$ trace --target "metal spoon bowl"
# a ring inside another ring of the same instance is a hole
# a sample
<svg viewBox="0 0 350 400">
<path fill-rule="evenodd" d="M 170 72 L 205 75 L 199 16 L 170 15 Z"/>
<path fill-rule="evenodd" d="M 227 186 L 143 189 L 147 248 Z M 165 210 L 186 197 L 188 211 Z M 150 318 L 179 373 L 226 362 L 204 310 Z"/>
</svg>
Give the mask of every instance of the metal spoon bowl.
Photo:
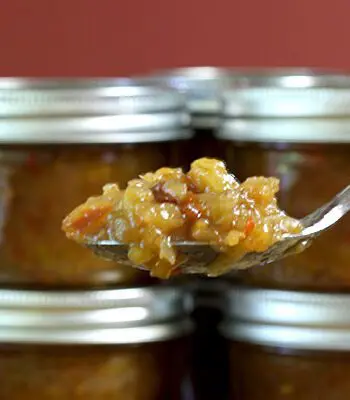
<svg viewBox="0 0 350 400">
<path fill-rule="evenodd" d="M 300 234 L 286 235 L 278 242 L 265 251 L 260 253 L 247 253 L 242 258 L 228 266 L 225 270 L 245 269 L 258 265 L 267 264 L 300 252 L 312 244 L 313 240 L 321 233 L 329 228 L 350 211 L 350 184 L 329 202 L 307 216 L 301 219 L 301 223 L 304 228 Z M 208 276 L 214 276 L 218 274 L 211 271 L 210 266 L 222 253 L 210 245 L 205 243 L 184 241 L 172 243 L 179 253 L 185 256 L 186 261 L 180 265 L 182 274 L 204 274 Z M 120 262 L 141 269 L 146 269 L 142 266 L 133 264 L 128 258 L 129 245 L 115 241 L 101 241 L 86 244 L 86 246 L 99 256 L 109 260 Z"/>
</svg>

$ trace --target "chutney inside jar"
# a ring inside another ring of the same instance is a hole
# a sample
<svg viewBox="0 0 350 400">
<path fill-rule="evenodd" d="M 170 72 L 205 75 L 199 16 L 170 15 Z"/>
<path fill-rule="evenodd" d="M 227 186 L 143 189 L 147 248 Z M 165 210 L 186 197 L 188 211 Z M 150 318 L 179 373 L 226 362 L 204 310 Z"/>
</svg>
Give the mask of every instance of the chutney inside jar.
<svg viewBox="0 0 350 400">
<path fill-rule="evenodd" d="M 0 398 L 12 400 L 33 399 L 51 400 L 66 399 L 96 400 L 115 399 L 142 400 L 179 400 L 184 395 L 191 395 L 189 339 L 192 327 L 189 317 L 191 310 L 189 293 L 177 287 L 162 287 L 158 286 L 152 287 L 74 291 L 0 290 L 0 307 L 2 315 L 7 314 L 8 320 L 0 322 Z"/>
<path fill-rule="evenodd" d="M 350 145 L 346 143 L 342 144 L 331 143 L 327 144 L 283 143 L 240 143 L 226 142 L 226 159 L 228 166 L 236 171 L 238 177 L 242 179 L 253 174 L 272 174 L 280 179 L 280 191 L 278 195 L 279 205 L 289 213 L 298 218 L 304 217 L 332 199 L 335 193 L 339 192 L 349 184 L 350 172 Z M 291 258 L 286 258 L 274 263 L 242 271 L 231 277 L 243 283 L 259 286 L 311 289 L 340 290 L 348 290 L 350 286 L 350 248 L 349 243 L 350 233 L 349 216 L 345 216 L 342 220 L 318 238 L 309 249 Z"/>
<path fill-rule="evenodd" d="M 347 400 L 350 395 L 350 386 L 349 382 L 350 370 L 350 351 L 338 352 L 294 350 L 287 350 L 282 348 L 264 347 L 232 342 L 230 354 L 232 368 L 230 373 L 231 393 L 230 400 L 260 400 L 263 392 L 265 397 L 271 400 L 289 399 L 294 400 L 326 400 L 330 399 Z M 252 380 L 258 383 L 252 386 Z"/>
<path fill-rule="evenodd" d="M 113 144 L 107 145 L 42 145 L 20 146 L 0 146 L 1 213 L 0 280 L 2 284 L 19 285 L 80 286 L 118 283 L 145 282 L 150 281 L 146 274 L 100 259 L 87 250 L 75 245 L 67 240 L 61 229 L 62 218 L 74 207 L 83 201 L 93 192 L 98 191 L 107 180 L 117 180 L 124 184 L 133 177 L 150 169 L 159 167 L 166 162 L 175 165 L 181 165 L 185 162 L 182 145 L 174 142 L 159 143 Z"/>
<path fill-rule="evenodd" d="M 74 248 L 62 235 L 59 222 L 68 210 L 81 202 L 91 190 L 96 190 L 106 179 L 115 178 L 125 184 L 133 176 L 152 168 L 161 166 L 165 161 L 177 166 L 186 163 L 186 142 L 192 135 L 188 127 L 188 115 L 183 97 L 174 90 L 152 86 L 141 85 L 130 79 L 59 79 L 0 79 L 0 158 L 2 219 L 0 249 L 0 284 L 56 287 L 91 286 L 145 282 L 145 275 L 140 272 L 128 271 L 121 266 L 98 259 L 84 249 Z"/>
<path fill-rule="evenodd" d="M 63 399 L 100 400 L 111 399 L 136 400 L 179 400 L 183 394 L 184 387 L 189 371 L 188 357 L 186 356 L 187 340 L 175 340 L 168 343 L 151 343 L 131 346 L 81 345 L 74 346 L 26 344 L 14 345 L 1 345 L 0 356 L 0 395 L 1 399 L 22 400 L 24 395 L 26 400 L 54 400 Z"/>
<path fill-rule="evenodd" d="M 289 87 L 266 86 L 227 90 L 223 96 L 223 122 L 217 135 L 225 147 L 225 159 L 229 167 L 235 170 L 240 180 L 252 174 L 270 174 L 280 179 L 281 187 L 278 198 L 282 208 L 298 218 L 302 218 L 330 201 L 334 195 L 348 186 L 350 175 L 350 109 L 348 100 L 350 93 L 350 80 L 348 75 L 331 78 L 319 75 L 315 81 L 309 80 L 310 85 L 302 87 L 298 81 L 291 80 Z M 349 216 L 345 216 L 340 222 L 319 237 L 309 249 L 292 258 L 286 258 L 277 262 L 237 274 L 231 278 L 251 285 L 305 290 L 318 289 L 338 291 L 350 289 L 350 276 L 349 272 L 350 256 L 348 241 L 350 236 L 349 225 Z"/>
<path fill-rule="evenodd" d="M 350 392 L 349 378 L 350 374 L 349 313 L 350 298 L 348 294 L 317 292 L 303 292 L 237 287 L 232 289 L 226 302 L 226 317 L 222 330 L 230 347 L 230 400 L 259 400 L 263 397 L 273 400 L 281 399 L 302 400 L 326 400 L 330 399 L 345 400 L 349 398 Z"/>
</svg>

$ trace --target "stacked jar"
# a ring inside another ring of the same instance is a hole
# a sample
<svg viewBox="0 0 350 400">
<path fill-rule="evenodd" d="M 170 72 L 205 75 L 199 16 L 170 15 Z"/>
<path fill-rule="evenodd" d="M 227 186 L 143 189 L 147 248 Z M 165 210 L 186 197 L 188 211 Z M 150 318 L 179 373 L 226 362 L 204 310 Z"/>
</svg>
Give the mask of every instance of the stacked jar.
<svg viewBox="0 0 350 400">
<path fill-rule="evenodd" d="M 61 223 L 66 214 L 90 196 L 99 194 L 106 183 L 117 182 L 122 186 L 137 175 L 166 165 L 175 166 L 188 165 L 188 147 L 192 135 L 184 97 L 175 90 L 137 83 L 131 80 L 29 80 L 4 79 L 0 81 L 0 228 L 0 307 L 2 317 L 0 323 L 1 362 L 0 395 L 1 399 L 86 399 L 97 400 L 109 398 L 137 400 L 179 399 L 188 366 L 182 356 L 186 353 L 183 340 L 189 333 L 189 310 L 187 295 L 181 288 L 161 285 L 145 273 L 98 258 L 89 251 L 69 241 L 61 230 Z M 172 363 L 177 366 L 175 372 L 167 367 Z"/>
<path fill-rule="evenodd" d="M 191 125 L 195 135 L 192 142 L 191 160 L 201 157 L 220 157 L 221 153 L 217 141 L 213 135 L 216 130 L 220 119 L 220 97 L 223 89 L 234 81 L 234 78 L 238 76 L 238 71 L 223 68 L 209 67 L 194 67 L 190 68 L 181 68 L 156 72 L 151 75 L 141 79 L 142 82 L 161 84 L 172 88 L 185 95 L 187 100 L 187 107 L 191 116 Z"/>
<path fill-rule="evenodd" d="M 217 140 L 214 135 L 219 126 L 221 105 L 220 98 L 222 90 L 238 77 L 238 71 L 223 68 L 207 67 L 194 67 L 190 68 L 182 68 L 157 72 L 150 76 L 140 79 L 144 82 L 161 84 L 174 89 L 186 96 L 188 109 L 191 117 L 191 126 L 194 133 L 191 149 L 191 161 L 203 157 L 222 157 L 222 151 Z M 194 380 L 197 400 L 208 400 L 214 398 L 225 399 L 228 391 L 228 349 L 225 341 L 219 333 L 217 328 L 222 318 L 221 304 L 218 299 L 225 287 L 225 283 L 220 279 L 208 279 L 201 277 L 191 277 L 190 284 L 195 297 L 195 309 L 193 315 L 196 328 L 193 336 Z"/>
<path fill-rule="evenodd" d="M 260 399 L 261 393 L 272 399 L 281 398 L 319 400 L 334 398 L 345 400 L 350 395 L 345 383 L 350 377 L 349 344 L 350 330 L 348 309 L 350 286 L 349 217 L 345 217 L 341 222 L 317 239 L 311 247 L 302 253 L 273 264 L 258 267 L 232 274 L 230 278 L 234 286 L 230 288 L 232 301 L 227 303 L 228 320 L 225 330 L 227 337 L 234 341 L 232 377 L 233 384 L 232 399 Z M 263 82 L 244 88 L 234 87 L 223 94 L 223 119 L 217 136 L 224 144 L 226 161 L 230 170 L 241 180 L 254 175 L 275 176 L 280 179 L 279 204 L 289 215 L 300 218 L 317 209 L 350 183 L 350 76 L 305 75 L 296 77 L 278 77 L 276 84 Z M 320 379 L 313 379 L 302 374 L 312 374 Z M 257 378 L 256 387 L 248 385 Z M 334 381 L 341 385 L 334 390 Z M 344 318 L 339 318 L 340 309 Z"/>
<path fill-rule="evenodd" d="M 38 81 L 0 81 L 0 147 L 1 211 L 0 278 L 2 285 L 48 287 L 97 286 L 147 280 L 147 275 L 99 259 L 89 251 L 68 241 L 61 229 L 61 223 L 66 214 L 88 197 L 100 193 L 103 185 L 109 182 L 117 182 L 122 186 L 141 173 L 156 169 L 165 165 L 182 166 L 188 162 L 186 146 L 192 135 L 183 97 L 178 93 L 169 89 L 137 85 L 129 81 L 112 83 L 108 81 Z"/>
<path fill-rule="evenodd" d="M 188 338 L 192 329 L 189 317 L 192 307 L 189 295 L 178 287 L 153 287 L 57 292 L 52 291 L 0 290 L 0 311 L 2 317 L 0 323 L 0 398 L 6 400 L 56 400 L 60 399 L 79 400 L 156 400 L 167 399 L 172 400 L 191 399 Z"/>
<path fill-rule="evenodd" d="M 176 89 L 187 97 L 187 106 L 190 112 L 192 129 L 195 133 L 191 154 L 192 161 L 199 157 L 213 157 L 224 158 L 227 154 L 227 142 L 217 138 L 221 124 L 222 104 L 222 94 L 230 87 L 233 94 L 241 89 L 258 86 L 269 85 L 276 85 L 282 87 L 289 87 L 296 84 L 300 86 L 307 85 L 307 78 L 313 76 L 315 80 L 329 75 L 328 71 L 317 70 L 319 78 L 315 77 L 316 71 L 298 68 L 293 69 L 277 68 L 243 68 L 191 67 L 156 72 L 140 81 L 160 84 Z M 227 344 L 218 331 L 218 326 L 222 319 L 222 308 L 219 300 L 220 296 L 227 288 L 227 280 L 225 276 L 221 279 L 192 279 L 195 296 L 195 305 L 194 318 L 196 322 L 196 330 L 193 343 L 195 366 L 195 378 L 198 400 L 205 400 L 213 398 L 226 399 L 229 385 L 228 368 L 228 351 Z M 228 157 L 229 162 L 232 157 Z"/>
<path fill-rule="evenodd" d="M 282 87 L 283 82 L 278 86 L 254 86 L 239 89 L 235 87 L 224 94 L 223 114 L 224 118 L 217 136 L 225 145 L 225 159 L 229 168 L 241 180 L 253 175 L 274 176 L 280 179 L 279 205 L 291 216 L 301 218 L 327 202 L 338 192 L 349 184 L 350 176 L 350 77 L 340 76 L 329 77 L 299 76 L 289 80 L 289 86 Z M 348 290 L 350 286 L 349 264 L 350 254 L 347 239 L 349 235 L 348 217 L 324 234 L 306 251 L 292 258 L 287 258 L 278 263 L 241 272 L 237 275 L 237 279 L 247 284 L 292 289 Z"/>
<path fill-rule="evenodd" d="M 219 129 L 222 111 L 222 94 L 229 88 L 243 88 L 263 84 L 287 86 L 293 85 L 297 81 L 299 85 L 303 85 L 303 77 L 318 73 L 318 76 L 328 76 L 330 71 L 322 70 L 311 70 L 303 68 L 223 68 L 206 66 L 208 67 L 194 67 L 180 68 L 153 72 L 150 76 L 140 78 L 141 82 L 160 84 L 175 89 L 186 96 L 188 109 L 190 113 L 192 128 L 195 134 L 191 154 L 192 160 L 201 157 L 223 157 L 223 148 L 215 137 L 215 133 Z"/>
<path fill-rule="evenodd" d="M 278 400 L 282 399 L 295 400 L 348 400 L 350 395 L 350 312 L 350 295 L 342 293 L 324 293 L 236 287 L 226 297 L 226 320 L 222 327 L 222 331 L 230 343 L 230 400 L 259 400 L 263 399 Z"/>
</svg>

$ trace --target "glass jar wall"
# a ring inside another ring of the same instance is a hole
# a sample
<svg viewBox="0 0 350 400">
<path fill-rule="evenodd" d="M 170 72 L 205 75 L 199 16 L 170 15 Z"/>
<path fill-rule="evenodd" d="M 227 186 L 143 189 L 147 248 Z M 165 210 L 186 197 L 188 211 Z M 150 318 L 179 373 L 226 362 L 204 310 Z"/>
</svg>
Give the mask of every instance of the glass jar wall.
<svg viewBox="0 0 350 400">
<path fill-rule="evenodd" d="M 76 346 L 32 345 L 10 345 L 2 346 L 0 352 L 0 368 L 1 378 L 0 395 L 2 399 L 21 400 L 35 400 L 39 399 L 46 400 L 71 399 L 80 400 L 104 400 L 108 399 L 125 400 L 160 400 L 164 399 L 175 400 L 181 399 L 186 376 L 185 372 L 188 367 L 185 354 L 187 342 L 177 340 L 166 343 L 156 343 L 133 346 L 115 346 L 105 345 L 101 346 L 81 345 Z"/>
<path fill-rule="evenodd" d="M 223 157 L 223 149 L 214 136 L 220 125 L 220 116 L 222 108 L 221 98 L 223 92 L 229 88 L 233 90 L 243 88 L 266 85 L 281 87 L 307 87 L 311 85 L 322 85 L 325 78 L 329 81 L 338 82 L 339 71 L 331 70 L 296 68 L 230 68 L 202 66 L 198 67 L 179 68 L 152 72 L 149 76 L 141 78 L 141 82 L 161 84 L 172 88 L 184 94 L 187 100 L 187 106 L 190 112 L 192 129 L 195 133 L 191 152 L 192 160 L 201 157 Z"/>
<path fill-rule="evenodd" d="M 236 169 L 231 162 L 232 151 L 232 142 L 218 141 L 215 137 L 221 125 L 220 117 L 222 104 L 221 99 L 222 94 L 227 88 L 231 88 L 234 93 L 236 89 L 267 85 L 287 88 L 297 85 L 302 88 L 311 85 L 321 85 L 325 77 L 331 81 L 338 81 L 339 77 L 331 76 L 332 71 L 327 71 L 300 69 L 274 68 L 270 69 L 242 68 L 193 67 L 195 68 L 182 68 L 165 71 L 159 71 L 142 80 L 148 82 L 165 84 L 185 94 L 187 99 L 187 103 L 191 116 L 191 124 L 195 134 L 192 144 L 191 159 L 202 157 L 214 157 L 223 158 L 228 155 L 229 165 L 235 174 Z M 208 400 L 214 398 L 225 399 L 229 381 L 227 373 L 228 353 L 227 347 L 217 330 L 217 325 L 221 322 L 222 312 L 215 299 L 221 294 L 221 285 L 226 280 L 226 276 L 214 280 L 210 279 L 197 279 L 193 281 L 198 302 L 194 316 L 197 327 L 194 337 L 194 356 L 197 396 L 199 400 Z"/>
<path fill-rule="evenodd" d="M 192 327 L 188 318 L 191 306 L 187 294 L 175 288 L 163 287 L 80 292 L 0 291 L 0 306 L 2 315 L 7 314 L 7 322 L 0 323 L 0 398 L 13 400 L 34 399 L 50 400 L 67 399 L 101 400 L 110 399 L 145 400 L 179 400 L 193 395 L 190 380 L 190 355 L 187 341 Z"/>
<path fill-rule="evenodd" d="M 347 400 L 350 395 L 350 351 L 338 352 L 287 350 L 283 348 L 242 344 L 232 342 L 230 351 L 231 365 L 231 400 L 260 400 L 263 392 L 265 398 L 272 400 L 286 399 L 291 400 L 326 400 L 330 399 Z"/>
<path fill-rule="evenodd" d="M 255 175 L 275 176 L 280 179 L 279 201 L 281 208 L 294 217 L 301 218 L 327 202 L 338 192 L 350 183 L 350 91 L 347 87 L 348 78 L 339 79 L 337 88 L 316 88 L 304 90 L 299 89 L 254 88 L 237 91 L 227 92 L 225 113 L 229 116 L 223 123 L 218 135 L 223 140 L 228 167 L 241 180 Z M 276 263 L 240 272 L 231 277 L 240 281 L 252 285 L 298 289 L 348 290 L 350 286 L 350 276 L 349 272 L 350 254 L 347 242 L 349 235 L 349 217 L 346 217 L 334 227 L 317 239 L 311 247 L 304 252 Z"/>
<path fill-rule="evenodd" d="M 187 100 L 187 104 L 191 117 L 191 124 L 195 135 L 192 141 L 191 154 L 191 161 L 201 157 L 221 157 L 221 152 L 217 141 L 214 137 L 214 132 L 218 127 L 220 108 L 220 96 L 222 91 L 230 82 L 232 83 L 237 74 L 234 69 L 229 69 L 213 67 L 194 67 L 190 68 L 181 68 L 169 70 L 159 71 L 147 77 L 141 78 L 141 81 L 166 85 L 184 94 Z"/>
<path fill-rule="evenodd" d="M 291 145 L 281 148 L 272 142 L 261 147 L 248 145 L 233 149 L 232 143 L 228 145 L 227 152 L 232 151 L 229 157 L 233 155 L 234 161 L 228 163 L 230 169 L 237 171 L 237 175 L 242 179 L 254 175 L 270 175 L 280 178 L 281 186 L 279 197 L 279 201 L 281 208 L 287 211 L 290 215 L 301 218 L 326 203 L 338 192 L 349 184 L 350 170 L 350 164 L 349 159 L 350 145 L 323 145 L 315 146 Z M 300 254 L 272 264 L 243 271 L 236 275 L 237 279 L 249 284 L 268 286 L 307 289 L 342 290 L 348 290 L 350 286 L 350 276 L 349 271 L 350 255 L 348 241 L 350 235 L 349 226 L 350 217 L 346 216 L 335 226 L 320 236 L 309 249 Z"/>
<path fill-rule="evenodd" d="M 224 333 L 230 344 L 230 400 L 259 400 L 263 397 L 273 400 L 281 399 L 302 400 L 326 400 L 330 399 L 345 400 L 350 397 L 350 344 L 349 315 L 350 297 L 345 294 L 327 294 L 271 290 L 263 290 L 242 288 L 232 289 L 226 302 L 226 320 L 222 328 Z"/>
<path fill-rule="evenodd" d="M 123 185 L 129 180 L 144 172 L 156 169 L 170 162 L 176 165 L 181 165 L 180 147 L 179 143 L 156 143 L 152 144 L 129 144 L 57 146 L 0 147 L 1 206 L 2 210 L 0 256 L 0 280 L 1 284 L 24 285 L 46 285 L 50 286 L 93 285 L 140 282 L 149 281 L 148 274 L 103 260 L 93 255 L 91 251 L 68 241 L 61 229 L 62 220 L 71 210 L 91 196 L 100 194 L 104 185 L 109 182 L 117 182 Z"/>
<path fill-rule="evenodd" d="M 0 198 L 1 202 L 0 283 L 4 285 L 24 285 L 52 287 L 95 286 L 110 284 L 144 283 L 151 280 L 147 274 L 99 259 L 89 251 L 67 240 L 61 229 L 61 223 L 66 214 L 89 197 L 101 193 L 103 185 L 110 182 L 117 182 L 122 186 L 141 173 L 156 169 L 165 165 L 184 166 L 188 164 L 186 145 L 192 133 L 188 130 L 189 117 L 184 110 L 185 104 L 181 95 L 169 89 L 133 85 L 129 82 L 100 86 L 96 83 L 83 81 L 58 83 L 43 81 L 30 82 L 24 87 L 19 88 L 4 89 L 5 82 L 0 82 L 0 111 L 3 115 L 0 121 Z"/>
</svg>

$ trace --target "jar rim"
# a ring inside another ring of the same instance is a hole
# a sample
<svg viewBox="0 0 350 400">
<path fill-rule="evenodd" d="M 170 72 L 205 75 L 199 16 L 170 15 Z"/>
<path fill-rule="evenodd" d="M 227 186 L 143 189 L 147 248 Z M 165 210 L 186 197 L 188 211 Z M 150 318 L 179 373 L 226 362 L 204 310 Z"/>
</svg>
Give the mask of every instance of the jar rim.
<svg viewBox="0 0 350 400">
<path fill-rule="evenodd" d="M 188 138 L 189 134 L 184 135 L 183 131 L 189 128 L 190 120 L 184 96 L 176 90 L 158 85 L 149 85 L 130 79 L 30 79 L 1 78 L 0 83 L 0 143 L 7 143 L 93 143 L 111 142 L 119 143 L 136 141 L 138 142 L 159 141 L 162 136 L 165 141 Z M 124 136 L 130 135 L 129 140 Z"/>
<path fill-rule="evenodd" d="M 225 320 L 221 328 L 225 336 L 230 339 L 254 344 L 299 349 L 322 350 L 350 350 L 350 295 L 346 294 L 287 291 L 272 289 L 259 289 L 242 287 L 229 290 L 225 298 Z"/>
<path fill-rule="evenodd" d="M 222 115 L 226 118 L 296 118 L 349 117 L 350 113 L 350 76 L 345 76 L 323 77 L 317 77 L 318 81 L 307 83 L 307 77 L 300 76 L 288 77 L 283 78 L 290 80 L 290 86 L 257 85 L 253 85 L 244 88 L 240 87 L 233 87 L 224 91 L 222 95 Z M 302 80 L 305 80 L 305 86 L 302 85 Z M 300 84 L 297 80 L 301 80 Z M 293 85 L 293 78 L 295 82 Z"/>
<path fill-rule="evenodd" d="M 192 327 L 189 317 L 192 307 L 192 298 L 189 292 L 178 287 L 165 286 L 155 287 L 146 287 L 82 291 L 44 291 L 0 289 L 0 310 L 2 317 L 0 323 L 0 343 L 42 343 L 65 344 L 127 344 L 169 340 L 173 338 L 183 336 L 189 333 Z"/>
<path fill-rule="evenodd" d="M 238 91 L 256 87 L 283 88 L 306 88 L 330 86 L 350 86 L 350 79 L 343 70 L 332 70 L 284 67 L 270 68 L 196 66 L 198 67 L 185 67 L 166 70 L 157 70 L 150 75 L 138 78 L 142 83 L 163 85 L 173 88 L 186 95 L 188 108 L 193 117 L 192 124 L 195 128 L 215 128 L 219 125 L 217 117 L 222 113 L 222 95 L 227 92 L 234 94 Z"/>
<path fill-rule="evenodd" d="M 350 143 L 350 114 L 348 118 L 250 118 L 240 118 L 224 119 L 215 134 L 218 139 L 229 140 L 236 142 L 257 143 L 272 143 L 315 144 L 323 144 Z"/>
</svg>

